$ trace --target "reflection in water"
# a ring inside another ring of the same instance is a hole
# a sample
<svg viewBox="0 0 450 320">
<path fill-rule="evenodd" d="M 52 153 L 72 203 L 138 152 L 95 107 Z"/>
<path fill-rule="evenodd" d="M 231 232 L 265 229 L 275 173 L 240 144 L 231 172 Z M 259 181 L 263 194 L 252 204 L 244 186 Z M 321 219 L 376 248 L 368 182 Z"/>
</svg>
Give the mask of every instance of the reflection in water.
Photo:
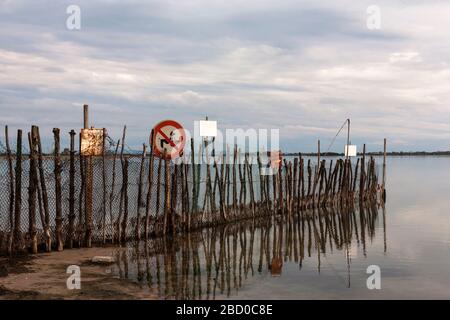
<svg viewBox="0 0 450 320">
<path fill-rule="evenodd" d="M 268 273 L 275 277 L 282 276 L 283 266 L 287 263 L 297 263 L 300 270 L 305 259 L 317 259 L 317 272 L 321 273 L 321 257 L 337 250 L 345 253 L 348 273 L 346 283 L 350 288 L 351 246 L 354 240 L 366 256 L 367 242 L 371 243 L 375 235 L 375 229 L 380 205 L 374 204 L 364 208 L 324 209 L 300 212 L 297 216 L 278 216 L 271 219 L 263 219 L 242 222 L 204 230 L 194 233 L 180 235 L 175 238 L 159 238 L 129 245 L 125 250 L 117 251 L 117 272 L 120 277 L 136 281 L 142 286 L 155 290 L 162 297 L 168 299 L 215 299 L 218 295 L 229 297 L 238 293 L 248 278 L 258 274 Z M 385 210 L 382 205 L 384 240 L 384 250 L 387 250 L 386 237 Z"/>
</svg>

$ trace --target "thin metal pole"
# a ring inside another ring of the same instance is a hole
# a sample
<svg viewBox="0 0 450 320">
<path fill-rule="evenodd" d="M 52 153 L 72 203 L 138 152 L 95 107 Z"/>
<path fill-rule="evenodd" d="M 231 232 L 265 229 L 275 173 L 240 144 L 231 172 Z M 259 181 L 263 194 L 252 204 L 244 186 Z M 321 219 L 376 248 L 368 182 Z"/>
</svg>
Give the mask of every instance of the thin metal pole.
<svg viewBox="0 0 450 320">
<path fill-rule="evenodd" d="M 383 170 L 382 189 L 384 193 L 385 187 L 386 169 L 386 164 L 387 146 L 387 140 L 388 139 L 384 138 L 384 146 L 383 163 Z"/>
<path fill-rule="evenodd" d="M 347 161 L 349 157 L 349 153 L 350 137 L 350 118 L 347 119 L 348 127 L 347 138 L 346 155 L 346 159 Z"/>
</svg>

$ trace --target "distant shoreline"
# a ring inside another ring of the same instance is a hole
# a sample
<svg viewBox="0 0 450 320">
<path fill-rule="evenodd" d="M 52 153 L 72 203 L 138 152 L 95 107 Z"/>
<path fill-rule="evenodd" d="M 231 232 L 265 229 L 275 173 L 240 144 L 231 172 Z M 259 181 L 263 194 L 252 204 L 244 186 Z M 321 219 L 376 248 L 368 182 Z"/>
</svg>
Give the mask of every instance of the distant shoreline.
<svg viewBox="0 0 450 320">
<path fill-rule="evenodd" d="M 386 155 L 389 156 L 400 156 L 398 157 L 407 156 L 450 156 L 450 151 L 420 152 L 405 152 L 401 151 L 399 152 L 387 152 Z M 312 157 L 317 157 L 319 153 L 315 152 L 311 153 L 312 152 L 303 153 L 305 152 L 289 152 L 283 153 L 282 151 L 283 156 L 297 156 L 301 153 L 301 156 Z M 344 153 L 326 152 L 320 154 L 321 157 L 345 157 Z M 383 152 L 379 151 L 380 152 L 366 152 L 366 156 L 383 156 Z M 142 152 L 138 151 L 130 150 L 132 151 L 125 154 L 127 155 L 140 156 Z M 4 159 L 8 155 L 5 153 L 0 153 L 0 158 Z M 46 157 L 51 157 L 54 155 L 51 153 L 44 153 L 43 156 Z M 69 156 L 68 152 L 61 152 L 61 156 Z M 23 153 L 23 157 L 28 157 L 28 153 Z M 107 152 L 106 155 L 112 155 L 112 152 Z M 358 153 L 357 156 L 362 156 L 362 153 Z M 14 151 L 12 154 L 13 158 L 15 156 Z M 257 154 L 255 153 L 249 153 L 252 154 Z M 78 156 L 78 153 L 75 154 Z"/>
<path fill-rule="evenodd" d="M 401 151 L 399 152 L 387 152 L 386 155 L 389 156 L 450 156 L 450 151 L 445 151 L 425 152 L 423 151 L 419 152 L 405 152 Z M 320 156 L 334 156 L 338 157 L 341 156 L 341 157 L 345 156 L 344 153 L 324 152 L 325 153 L 320 153 Z M 383 156 L 384 153 L 380 151 L 381 152 L 366 152 L 366 156 Z M 317 151 L 316 153 L 302 153 L 300 152 L 302 156 L 316 156 L 318 155 Z M 298 156 L 299 154 L 300 153 L 295 153 L 290 152 L 286 153 L 283 153 L 283 155 L 288 156 Z M 362 156 L 362 153 L 358 153 L 358 156 Z"/>
</svg>

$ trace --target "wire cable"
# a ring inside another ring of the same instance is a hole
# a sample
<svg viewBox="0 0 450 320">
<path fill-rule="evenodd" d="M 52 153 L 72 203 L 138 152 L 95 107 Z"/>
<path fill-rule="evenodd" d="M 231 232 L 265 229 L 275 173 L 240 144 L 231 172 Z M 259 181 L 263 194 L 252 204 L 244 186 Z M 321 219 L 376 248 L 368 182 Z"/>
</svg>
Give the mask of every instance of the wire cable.
<svg viewBox="0 0 450 320">
<path fill-rule="evenodd" d="M 350 120 L 346 119 L 342 126 L 340 128 L 337 133 L 332 140 L 326 152 L 327 154 L 334 143 L 336 139 L 342 130 L 348 122 Z"/>
</svg>

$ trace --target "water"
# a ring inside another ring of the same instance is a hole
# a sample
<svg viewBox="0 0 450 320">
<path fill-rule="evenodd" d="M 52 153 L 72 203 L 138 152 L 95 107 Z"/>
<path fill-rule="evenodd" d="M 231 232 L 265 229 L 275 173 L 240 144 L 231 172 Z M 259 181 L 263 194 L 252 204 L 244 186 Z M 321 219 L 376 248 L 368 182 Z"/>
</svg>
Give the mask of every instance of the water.
<svg viewBox="0 0 450 320">
<path fill-rule="evenodd" d="M 126 250 L 118 252 L 120 262 L 115 270 L 118 276 L 138 282 L 144 287 L 166 299 L 409 299 L 450 299 L 450 182 L 449 157 L 388 157 L 387 202 L 385 207 L 375 206 L 352 212 L 325 212 L 315 213 L 316 219 L 285 221 L 258 221 L 254 224 L 249 222 L 201 232 L 182 238 L 152 241 L 146 248 L 143 243 L 129 246 Z M 371 265 L 378 265 L 381 270 L 381 290 L 368 290 L 366 268 Z M 281 274 L 277 265 L 282 261 Z"/>
</svg>

